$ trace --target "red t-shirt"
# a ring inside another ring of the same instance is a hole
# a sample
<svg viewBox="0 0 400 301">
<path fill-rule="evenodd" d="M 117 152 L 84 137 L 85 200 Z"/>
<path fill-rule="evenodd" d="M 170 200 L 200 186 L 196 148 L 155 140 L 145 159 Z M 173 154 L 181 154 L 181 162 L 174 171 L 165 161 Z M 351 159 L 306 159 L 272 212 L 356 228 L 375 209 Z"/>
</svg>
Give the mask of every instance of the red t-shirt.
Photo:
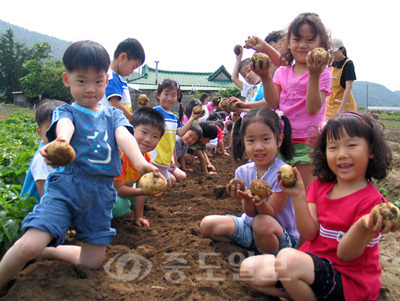
<svg viewBox="0 0 400 301">
<path fill-rule="evenodd" d="M 335 182 L 324 183 L 317 179 L 310 184 L 307 193 L 307 200 L 312 203 L 316 203 L 318 210 L 318 220 L 320 224 L 320 230 L 318 236 L 312 241 L 307 241 L 300 247 L 300 251 L 312 253 L 322 258 L 328 258 L 332 263 L 335 269 L 341 273 L 342 277 L 344 296 L 346 300 L 376 300 L 379 296 L 381 284 L 380 278 L 381 272 L 381 268 L 379 260 L 379 245 L 380 233 L 373 239 L 358 258 L 347 262 L 339 260 L 337 256 L 337 249 L 339 241 L 346 231 L 362 216 L 369 213 L 375 205 L 379 204 L 383 201 L 388 202 L 375 187 L 370 183 L 363 189 L 357 191 L 350 195 L 336 199 L 330 199 L 327 195 L 333 188 Z"/>
</svg>

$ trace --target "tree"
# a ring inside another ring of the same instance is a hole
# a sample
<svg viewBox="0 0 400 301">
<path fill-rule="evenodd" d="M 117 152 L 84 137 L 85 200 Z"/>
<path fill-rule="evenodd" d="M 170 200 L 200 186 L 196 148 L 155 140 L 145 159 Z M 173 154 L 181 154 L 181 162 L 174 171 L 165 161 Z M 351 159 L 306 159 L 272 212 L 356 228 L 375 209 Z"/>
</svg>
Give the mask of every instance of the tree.
<svg viewBox="0 0 400 301">
<path fill-rule="evenodd" d="M 237 87 L 235 85 L 235 87 L 223 89 L 219 90 L 217 94 L 222 97 L 236 97 L 240 99 L 241 97 L 241 90 Z"/>
<path fill-rule="evenodd" d="M 23 44 L 14 41 L 14 35 L 12 30 L 8 29 L 0 38 L 0 91 L 4 92 L 8 102 L 12 102 L 12 92 L 21 90 L 20 82 L 19 79 L 26 75 L 27 71 L 24 67 L 24 63 L 30 60 L 36 60 L 40 61 L 50 57 L 51 48 L 49 42 L 38 43 L 34 44 L 33 48 L 29 49 Z"/>
<path fill-rule="evenodd" d="M 36 60 L 29 60 L 23 65 L 28 72 L 27 75 L 20 79 L 21 87 L 28 97 L 32 98 L 36 97 L 40 98 L 44 97 L 58 99 L 68 102 L 71 98 L 69 89 L 65 87 L 62 81 L 62 73 L 66 70 L 61 60 L 52 61 L 48 60 L 44 62 Z"/>
</svg>

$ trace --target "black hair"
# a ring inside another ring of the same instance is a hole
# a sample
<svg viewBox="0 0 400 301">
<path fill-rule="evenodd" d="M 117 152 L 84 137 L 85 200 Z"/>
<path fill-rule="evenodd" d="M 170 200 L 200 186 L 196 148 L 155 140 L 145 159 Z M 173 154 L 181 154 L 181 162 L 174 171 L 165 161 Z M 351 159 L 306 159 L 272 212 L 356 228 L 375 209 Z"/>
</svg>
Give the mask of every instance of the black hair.
<svg viewBox="0 0 400 301">
<path fill-rule="evenodd" d="M 161 131 L 161 135 L 162 137 L 165 132 L 165 120 L 162 114 L 156 110 L 152 108 L 147 107 L 143 107 L 135 111 L 132 116 L 130 120 L 130 123 L 135 127 L 139 125 L 150 125 L 159 128 Z"/>
<path fill-rule="evenodd" d="M 177 94 L 178 99 L 177 100 L 179 104 L 179 121 L 180 123 L 183 115 L 183 111 L 182 102 L 183 94 L 180 88 L 180 86 L 178 82 L 174 80 L 170 79 L 163 79 L 158 85 L 156 92 L 156 98 L 158 99 L 157 95 L 161 95 L 162 91 L 165 89 L 176 89 L 178 96 Z"/>
<path fill-rule="evenodd" d="M 35 116 L 35 120 L 39 127 L 43 125 L 45 122 L 53 120 L 52 119 L 53 111 L 58 107 L 66 103 L 60 100 L 52 99 L 43 99 L 37 106 Z"/>
<path fill-rule="evenodd" d="M 371 180 L 372 178 L 381 179 L 385 177 L 392 166 L 392 154 L 382 127 L 374 118 L 367 114 L 362 112 L 344 112 L 333 116 L 327 121 L 318 137 L 315 149 L 311 156 L 314 167 L 313 175 L 318 177 L 321 181 L 328 182 L 332 182 L 336 180 L 336 176 L 328 166 L 326 154 L 327 143 L 328 139 L 340 139 L 345 132 L 351 137 L 358 137 L 366 139 L 370 148 L 370 151 L 373 155 L 369 162 L 366 172 L 366 179 Z"/>
<path fill-rule="evenodd" d="M 273 42 L 277 43 L 278 41 L 284 37 L 285 33 L 285 31 L 283 30 L 276 30 L 278 31 L 273 31 L 269 33 L 265 39 L 265 42 L 269 43 Z"/>
<path fill-rule="evenodd" d="M 213 107 L 214 106 L 216 107 L 219 106 L 220 100 L 221 102 L 222 97 L 214 97 L 212 100 Z"/>
<path fill-rule="evenodd" d="M 212 121 L 221 120 L 221 116 L 218 112 L 214 112 L 212 113 L 208 116 L 207 120 Z"/>
<path fill-rule="evenodd" d="M 80 71 L 85 71 L 89 69 L 93 69 L 94 71 L 99 72 L 103 71 L 107 72 L 110 64 L 110 59 L 109 55 L 104 47 L 100 44 L 93 41 L 86 40 L 80 41 L 74 43 L 68 47 L 63 56 L 63 62 L 67 71 L 67 72 Z"/>
<path fill-rule="evenodd" d="M 224 124 L 222 120 L 220 119 L 216 120 L 213 121 L 215 125 L 217 125 L 223 132 L 224 128 Z"/>
<path fill-rule="evenodd" d="M 208 98 L 209 97 L 208 94 L 204 93 L 203 93 L 200 98 L 201 103 L 204 104 L 204 100 Z"/>
<path fill-rule="evenodd" d="M 121 53 L 126 53 L 127 55 L 128 60 L 140 60 L 143 64 L 145 60 L 145 53 L 144 49 L 141 44 L 137 39 L 131 38 L 127 38 L 119 43 L 114 53 L 114 59 L 117 59 Z"/>
<path fill-rule="evenodd" d="M 216 126 L 213 122 L 209 121 L 203 121 L 205 122 L 200 122 L 199 124 L 202 129 L 203 133 L 203 135 L 202 137 L 211 139 L 211 140 L 216 138 L 218 134 L 218 130 Z"/>
<path fill-rule="evenodd" d="M 203 105 L 199 99 L 193 98 L 193 99 L 189 101 L 185 107 L 184 112 L 185 116 L 186 115 L 189 119 L 191 115 L 194 107 Z M 181 119 L 181 115 L 180 117 L 180 122 L 183 117 L 183 114 Z"/>
<path fill-rule="evenodd" d="M 291 141 L 292 131 L 291 125 L 289 119 L 285 116 L 279 117 L 275 111 L 270 109 L 265 108 L 263 109 L 254 109 L 247 113 L 243 118 L 239 118 L 234 127 L 233 136 L 233 156 L 236 161 L 243 158 L 245 150 L 244 143 L 244 138 L 248 125 L 255 122 L 262 122 L 270 127 L 277 141 L 279 137 L 283 132 L 283 139 L 279 151 L 283 159 L 287 161 L 291 160 L 293 157 L 295 152 L 294 147 Z M 283 121 L 284 125 L 282 128 L 281 120 Z"/>
<path fill-rule="evenodd" d="M 238 68 L 239 74 L 241 69 L 244 65 L 250 65 L 250 58 L 247 58 L 243 60 L 239 63 Z"/>
<path fill-rule="evenodd" d="M 191 130 L 198 134 L 199 138 L 203 137 L 203 132 L 202 128 L 199 124 L 193 123 L 190 128 L 189 130 Z"/>
</svg>

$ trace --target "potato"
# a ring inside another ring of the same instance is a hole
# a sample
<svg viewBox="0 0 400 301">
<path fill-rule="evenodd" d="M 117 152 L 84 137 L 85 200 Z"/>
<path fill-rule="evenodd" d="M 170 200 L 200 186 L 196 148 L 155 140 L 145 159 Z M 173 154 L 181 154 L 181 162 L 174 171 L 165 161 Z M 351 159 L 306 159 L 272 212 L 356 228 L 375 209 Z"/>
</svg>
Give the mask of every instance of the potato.
<svg viewBox="0 0 400 301">
<path fill-rule="evenodd" d="M 269 184 L 264 181 L 260 179 L 255 179 L 251 181 L 250 186 L 250 190 L 253 195 L 254 195 L 254 199 L 258 202 L 264 199 L 272 194 Z"/>
<path fill-rule="evenodd" d="M 252 37 L 248 37 L 248 38 L 245 42 L 245 43 L 244 47 L 246 48 L 250 48 L 252 44 L 253 45 L 257 44 L 256 43 L 256 40 Z"/>
<path fill-rule="evenodd" d="M 75 152 L 73 148 L 69 143 L 56 140 L 50 143 L 47 148 L 47 159 L 51 161 L 53 165 L 58 166 L 65 166 L 70 164 L 74 161 L 75 157 Z"/>
<path fill-rule="evenodd" d="M 142 94 L 140 95 L 139 95 L 138 99 L 138 103 L 141 105 L 146 105 L 148 100 L 149 100 L 146 94 Z"/>
<path fill-rule="evenodd" d="M 243 191 L 245 190 L 245 183 L 242 179 L 238 178 L 236 178 L 232 179 L 229 183 L 230 187 L 231 185 L 231 190 L 234 186 L 236 188 L 239 183 L 240 187 L 240 190 Z"/>
<path fill-rule="evenodd" d="M 325 57 L 328 52 L 324 49 L 320 47 L 316 47 L 318 48 L 313 49 L 310 54 L 311 56 L 312 61 L 316 61 L 314 60 L 317 59 L 319 63 L 320 62 L 321 62 L 324 57 Z"/>
<path fill-rule="evenodd" d="M 396 206 L 391 203 L 383 203 L 375 206 L 371 211 L 371 214 L 373 211 L 374 215 L 374 223 L 376 223 L 380 214 L 383 218 L 383 226 L 384 228 L 389 220 L 395 223 L 400 223 L 400 211 Z"/>
<path fill-rule="evenodd" d="M 254 53 L 251 59 L 251 64 L 252 62 L 255 68 L 260 67 L 258 68 L 263 69 L 268 67 L 271 65 L 271 61 L 268 55 L 264 53 L 260 52 L 255 52 L 257 53 Z"/>
<path fill-rule="evenodd" d="M 234 48 L 234 52 L 237 56 L 238 55 L 243 52 L 243 47 L 241 45 L 237 44 L 237 46 L 236 44 Z"/>
<path fill-rule="evenodd" d="M 144 194 L 152 196 L 165 191 L 167 187 L 167 181 L 159 175 L 157 175 L 153 172 L 151 172 L 144 174 L 140 179 L 138 185 L 139 188 L 141 188 Z"/>
<path fill-rule="evenodd" d="M 280 176 L 281 181 L 282 179 L 282 184 L 286 187 L 292 187 L 295 185 L 296 181 L 295 173 L 294 172 L 293 167 L 287 164 L 286 165 L 282 165 L 279 170 L 278 173 Z"/>
<path fill-rule="evenodd" d="M 194 114 L 200 114 L 206 111 L 205 110 L 202 106 L 198 105 L 200 106 L 195 106 L 192 111 Z"/>
<path fill-rule="evenodd" d="M 236 110 L 236 106 L 232 103 L 230 102 L 228 98 L 223 98 L 219 103 L 219 108 L 224 111 L 228 112 L 232 112 Z"/>
</svg>

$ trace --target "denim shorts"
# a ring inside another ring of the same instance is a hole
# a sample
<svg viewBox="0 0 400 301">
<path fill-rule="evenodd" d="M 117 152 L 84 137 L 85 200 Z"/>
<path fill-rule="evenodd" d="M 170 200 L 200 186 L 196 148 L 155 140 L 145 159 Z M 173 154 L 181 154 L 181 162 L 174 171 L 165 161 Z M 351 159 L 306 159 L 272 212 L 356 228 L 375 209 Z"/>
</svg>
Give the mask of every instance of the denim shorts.
<svg viewBox="0 0 400 301">
<path fill-rule="evenodd" d="M 76 238 L 81 241 L 97 245 L 108 245 L 116 234 L 115 229 L 111 228 L 112 210 L 116 195 L 115 189 L 113 187 L 113 177 L 93 176 L 69 165 L 64 172 L 54 172 L 50 174 L 46 182 L 44 194 L 39 204 L 35 206 L 34 210 L 25 217 L 22 226 L 23 232 L 32 227 L 50 233 L 54 238 L 49 245 L 54 246 L 61 245 L 64 241 L 64 236 L 67 232 L 70 225 L 73 225 L 76 232 Z"/>
<path fill-rule="evenodd" d="M 236 227 L 236 233 L 230 238 L 238 244 L 244 247 L 249 248 L 256 250 L 261 253 L 262 253 L 257 246 L 255 241 L 252 227 L 245 223 L 242 216 L 226 215 L 233 219 L 235 223 Z M 297 239 L 292 239 L 287 232 L 285 228 L 282 227 L 284 233 L 278 238 L 279 242 L 279 250 L 285 248 L 289 247 L 291 248 L 295 248 L 297 244 Z"/>
</svg>

